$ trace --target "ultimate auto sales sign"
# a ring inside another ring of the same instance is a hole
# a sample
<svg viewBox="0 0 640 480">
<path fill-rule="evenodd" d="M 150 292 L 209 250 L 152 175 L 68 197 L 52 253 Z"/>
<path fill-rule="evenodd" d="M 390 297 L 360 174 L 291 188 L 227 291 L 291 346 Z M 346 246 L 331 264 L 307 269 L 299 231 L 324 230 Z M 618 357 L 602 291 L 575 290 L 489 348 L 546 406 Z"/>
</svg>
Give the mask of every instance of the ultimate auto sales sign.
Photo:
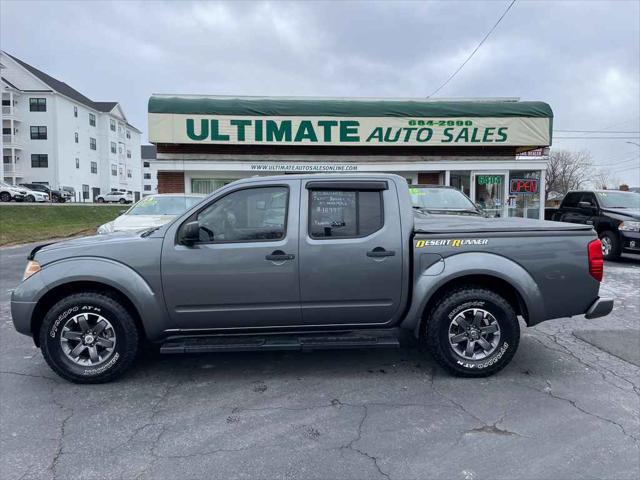
<svg viewBox="0 0 640 480">
<path fill-rule="evenodd" d="M 283 144 L 290 145 L 331 145 L 354 146 L 364 145 L 437 146 L 460 145 L 478 146 L 489 145 L 519 146 L 528 145 L 546 145 L 550 144 L 549 119 L 538 117 L 479 117 L 429 118 L 379 117 L 299 117 L 203 115 L 164 113 L 149 113 L 150 142 L 157 143 L 191 144 L 195 143 L 265 145 Z"/>
</svg>

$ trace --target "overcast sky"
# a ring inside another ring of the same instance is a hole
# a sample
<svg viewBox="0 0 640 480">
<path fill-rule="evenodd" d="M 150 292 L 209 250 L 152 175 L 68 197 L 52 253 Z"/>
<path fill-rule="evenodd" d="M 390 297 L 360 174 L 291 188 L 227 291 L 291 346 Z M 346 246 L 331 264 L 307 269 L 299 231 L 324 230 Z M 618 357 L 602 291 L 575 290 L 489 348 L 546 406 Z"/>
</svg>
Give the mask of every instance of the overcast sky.
<svg viewBox="0 0 640 480">
<path fill-rule="evenodd" d="M 130 122 L 144 131 L 143 144 L 147 139 L 146 102 L 152 93 L 398 97 L 424 97 L 432 93 L 462 63 L 507 7 L 509 1 L 421 2 L 236 2 L 232 3 L 146 2 L 37 2 L 0 0 L 1 48 L 70 85 L 96 101 L 120 101 Z M 625 142 L 640 142 L 640 1 L 518 1 L 471 61 L 437 96 L 442 97 L 512 97 L 549 102 L 555 112 L 554 129 L 624 131 L 630 134 L 594 134 L 554 132 L 553 148 L 591 150 L 596 165 L 609 165 L 619 179 L 636 186 L 640 185 L 640 147 Z M 615 136 L 636 138 L 568 140 L 559 136 Z"/>
</svg>

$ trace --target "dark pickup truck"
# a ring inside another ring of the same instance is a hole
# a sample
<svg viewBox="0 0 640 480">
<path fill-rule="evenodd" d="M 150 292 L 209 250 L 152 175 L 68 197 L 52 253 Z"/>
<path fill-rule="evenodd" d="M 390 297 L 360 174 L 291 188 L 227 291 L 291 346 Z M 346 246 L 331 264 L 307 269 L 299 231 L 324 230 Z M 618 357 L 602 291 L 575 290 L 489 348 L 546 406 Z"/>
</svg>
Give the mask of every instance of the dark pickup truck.
<svg viewBox="0 0 640 480">
<path fill-rule="evenodd" d="M 602 243 L 603 253 L 604 258 L 609 260 L 618 258 L 623 252 L 640 254 L 640 194 L 630 192 L 606 190 L 593 190 L 589 191 L 571 191 L 566 194 L 559 208 L 545 208 L 545 220 L 591 225 L 597 233 Z"/>
<path fill-rule="evenodd" d="M 591 226 L 508 218 L 483 218 L 466 198 L 453 198 L 454 190 L 426 190 L 410 193 L 406 180 L 398 176 L 378 174 L 336 175 L 315 174 L 247 178 L 224 186 L 167 225 L 140 232 L 116 233 L 65 241 L 37 248 L 31 253 L 23 280 L 12 293 L 11 309 L 16 330 L 32 337 L 53 370 L 68 380 L 83 383 L 105 382 L 123 373 L 134 360 L 142 341 L 158 344 L 162 353 L 210 352 L 248 350 L 396 347 L 408 336 L 429 349 L 437 362 L 453 374 L 475 377 L 493 374 L 510 362 L 519 344 L 521 318 L 529 327 L 550 319 L 578 315 L 593 318 L 609 314 L 614 300 L 598 296 L 603 267 L 601 244 Z"/>
</svg>

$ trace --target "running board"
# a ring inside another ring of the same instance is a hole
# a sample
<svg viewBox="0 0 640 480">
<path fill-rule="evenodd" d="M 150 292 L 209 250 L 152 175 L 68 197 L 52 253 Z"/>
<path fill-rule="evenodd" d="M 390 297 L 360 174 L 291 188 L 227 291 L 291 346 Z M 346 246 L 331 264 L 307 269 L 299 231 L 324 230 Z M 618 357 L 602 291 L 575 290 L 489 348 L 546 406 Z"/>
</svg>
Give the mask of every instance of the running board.
<svg viewBox="0 0 640 480">
<path fill-rule="evenodd" d="M 170 338 L 161 345 L 160 352 L 165 354 L 176 353 L 196 353 L 279 350 L 306 350 L 365 348 L 396 348 L 400 346 L 396 330 L 377 331 L 335 332 L 324 334 L 313 333 L 309 334 L 246 335 L 226 335 Z"/>
</svg>

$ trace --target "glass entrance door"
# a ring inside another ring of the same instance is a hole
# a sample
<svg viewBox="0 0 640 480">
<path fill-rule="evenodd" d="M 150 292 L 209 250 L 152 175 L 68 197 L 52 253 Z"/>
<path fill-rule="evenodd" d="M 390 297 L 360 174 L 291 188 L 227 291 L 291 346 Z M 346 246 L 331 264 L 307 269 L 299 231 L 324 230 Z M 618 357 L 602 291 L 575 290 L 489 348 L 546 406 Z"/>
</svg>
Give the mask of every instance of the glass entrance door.
<svg viewBox="0 0 640 480">
<path fill-rule="evenodd" d="M 506 173 L 483 173 L 476 172 L 473 176 L 473 187 L 472 197 L 476 204 L 490 217 L 500 217 L 505 216 L 505 197 Z"/>
</svg>

